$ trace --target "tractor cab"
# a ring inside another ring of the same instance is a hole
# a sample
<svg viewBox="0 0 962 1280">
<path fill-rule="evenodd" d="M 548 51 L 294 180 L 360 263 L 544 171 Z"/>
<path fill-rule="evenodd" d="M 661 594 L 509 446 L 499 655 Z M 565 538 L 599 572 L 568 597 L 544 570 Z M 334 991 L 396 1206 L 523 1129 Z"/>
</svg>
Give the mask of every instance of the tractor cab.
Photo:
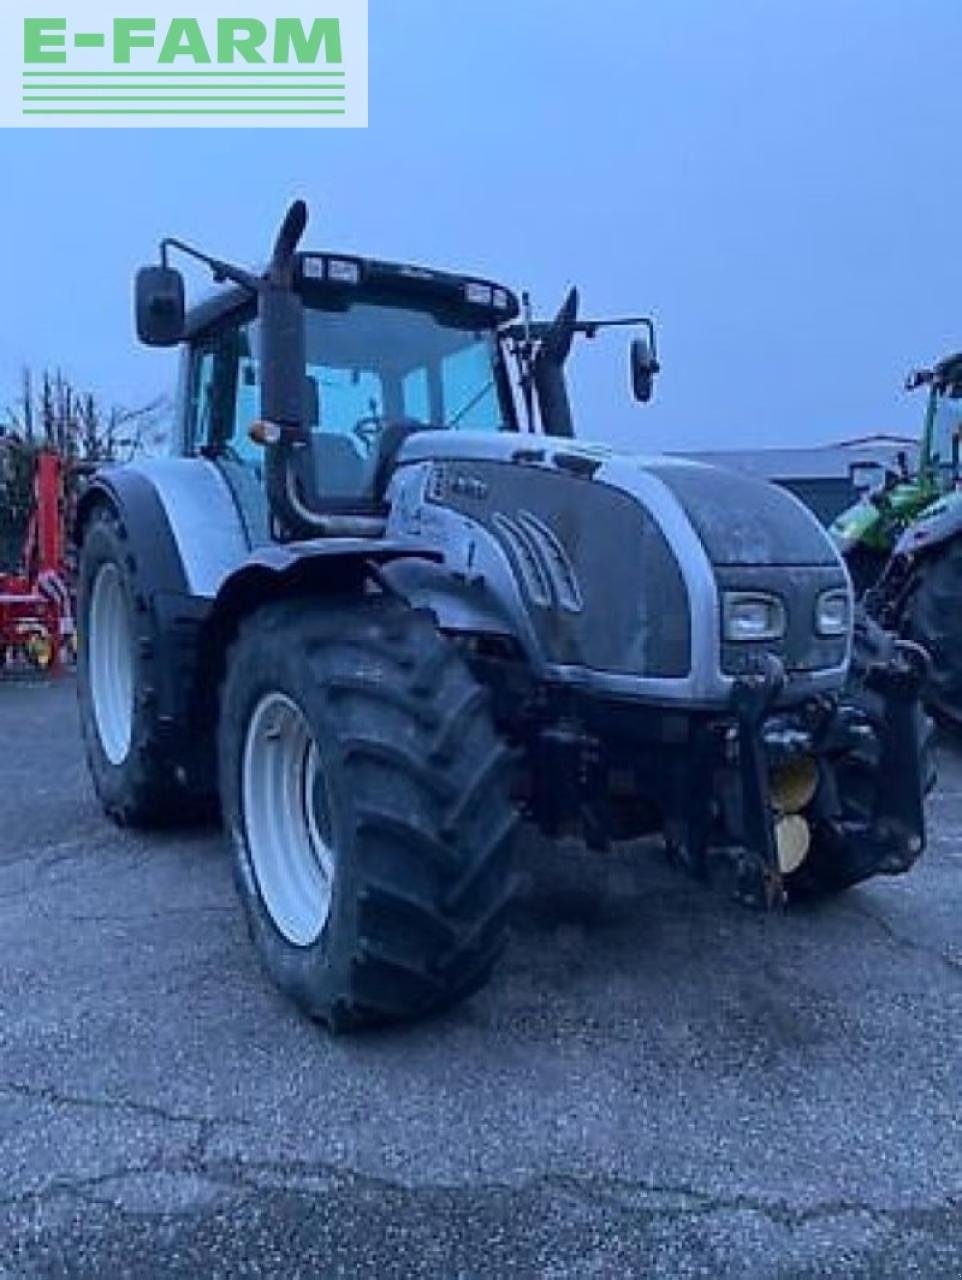
<svg viewBox="0 0 962 1280">
<path fill-rule="evenodd" d="M 294 289 L 303 309 L 303 348 L 301 441 L 294 460 L 299 486 L 326 511 L 361 511 L 378 503 L 392 457 L 409 434 L 427 429 L 491 432 L 519 430 L 498 330 L 518 314 L 518 302 L 508 290 L 493 284 L 409 266 L 330 255 L 302 254 L 296 259 Z M 265 319 L 247 290 L 235 287 L 222 291 L 190 311 L 186 319 L 178 452 L 185 456 L 201 455 L 242 462 L 260 475 L 270 440 L 262 398 L 264 390 Z"/>
<path fill-rule="evenodd" d="M 959 442 L 962 435 L 962 353 L 957 353 L 942 360 L 932 368 L 913 372 L 906 381 L 907 389 L 913 390 L 923 385 L 929 388 L 922 443 L 921 470 L 924 476 L 941 491 L 954 487 L 959 478 Z"/>
<path fill-rule="evenodd" d="M 945 502 L 957 505 L 962 499 L 951 494 L 960 480 L 960 441 L 962 430 L 962 352 L 939 361 L 934 367 L 915 370 L 905 380 L 906 391 L 928 388 L 918 470 L 911 471 L 903 454 L 899 470 L 888 471 L 878 485 L 864 492 L 858 501 L 837 516 L 830 529 L 838 547 L 846 557 L 858 590 L 863 590 L 877 581 L 898 539 L 935 504 Z"/>
<path fill-rule="evenodd" d="M 338 527 L 343 532 L 375 532 L 392 472 L 408 437 L 425 430 L 488 433 L 535 431 L 562 437 L 574 435 L 564 369 L 575 336 L 592 338 L 609 326 L 634 326 L 645 331 L 631 346 L 631 382 L 637 400 L 649 400 L 657 365 L 653 324 L 647 317 L 613 320 L 579 320 L 574 289 L 553 321 L 537 321 L 509 289 L 488 280 L 349 255 L 295 251 L 303 226 L 295 204 L 266 273 L 257 277 L 171 239 L 162 245 L 162 266 L 142 269 L 137 282 L 138 332 L 147 345 L 185 345 L 177 453 L 243 464 L 265 483 L 269 506 L 282 536 L 313 537 Z M 203 261 L 226 288 L 185 313 L 183 278 L 167 264 L 172 247 Z"/>
</svg>

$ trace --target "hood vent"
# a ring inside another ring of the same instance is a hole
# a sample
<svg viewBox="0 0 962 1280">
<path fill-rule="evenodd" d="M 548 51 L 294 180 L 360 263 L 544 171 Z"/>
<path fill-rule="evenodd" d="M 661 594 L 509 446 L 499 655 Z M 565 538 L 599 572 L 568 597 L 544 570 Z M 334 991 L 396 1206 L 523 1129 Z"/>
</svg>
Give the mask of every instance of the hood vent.
<svg viewBox="0 0 962 1280">
<path fill-rule="evenodd" d="M 576 575 L 563 545 L 550 528 L 530 512 L 521 510 L 514 519 L 497 512 L 492 521 L 533 604 L 546 609 L 556 607 L 573 614 L 580 614 L 585 606 Z"/>
</svg>

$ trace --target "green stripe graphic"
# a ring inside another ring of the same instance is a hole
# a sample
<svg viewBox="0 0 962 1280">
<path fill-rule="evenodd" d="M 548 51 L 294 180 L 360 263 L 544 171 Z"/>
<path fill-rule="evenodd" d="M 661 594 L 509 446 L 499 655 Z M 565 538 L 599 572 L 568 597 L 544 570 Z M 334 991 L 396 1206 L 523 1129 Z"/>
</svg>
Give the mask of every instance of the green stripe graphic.
<svg viewBox="0 0 962 1280">
<path fill-rule="evenodd" d="M 111 115 L 115 116 L 196 115 L 212 116 L 229 115 L 308 116 L 326 116 L 347 115 L 346 109 L 280 109 L 266 108 L 262 110 L 250 109 L 193 109 L 187 108 L 121 109 L 99 108 L 83 109 L 67 108 L 63 109 L 25 108 L 23 115 Z"/>
<path fill-rule="evenodd" d="M 24 102 L 161 102 L 165 101 L 188 102 L 192 101 L 239 102 L 345 102 L 344 96 L 316 95 L 260 95 L 256 96 L 244 95 L 191 95 L 166 94 L 162 95 L 94 95 L 41 96 L 33 95 L 24 97 Z"/>
<path fill-rule="evenodd" d="M 114 77 L 134 78 L 149 77 L 198 77 L 211 78 L 222 77 L 289 78 L 344 77 L 346 72 L 303 71 L 299 72 L 266 70 L 253 72 L 242 71 L 132 71 L 23 71 L 24 78 L 93 77 L 97 78 Z"/>
<path fill-rule="evenodd" d="M 113 70 L 107 71 L 23 70 L 22 115 L 28 116 L 346 116 L 346 72 L 342 70 L 277 70 L 265 67 L 257 70 Z"/>
</svg>

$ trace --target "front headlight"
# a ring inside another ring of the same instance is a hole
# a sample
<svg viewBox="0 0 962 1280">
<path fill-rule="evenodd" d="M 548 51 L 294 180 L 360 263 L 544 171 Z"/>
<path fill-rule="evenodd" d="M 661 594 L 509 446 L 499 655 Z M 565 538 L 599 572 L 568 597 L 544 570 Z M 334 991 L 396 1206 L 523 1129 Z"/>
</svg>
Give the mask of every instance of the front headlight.
<svg viewBox="0 0 962 1280">
<path fill-rule="evenodd" d="M 849 594 L 845 589 L 834 589 L 820 593 L 817 599 L 815 610 L 815 630 L 821 637 L 837 637 L 847 635 L 851 625 L 851 604 Z"/>
<path fill-rule="evenodd" d="M 784 636 L 786 628 L 786 616 L 783 603 L 777 596 L 756 592 L 729 591 L 723 594 L 723 633 L 726 641 L 741 642 L 776 640 Z"/>
</svg>

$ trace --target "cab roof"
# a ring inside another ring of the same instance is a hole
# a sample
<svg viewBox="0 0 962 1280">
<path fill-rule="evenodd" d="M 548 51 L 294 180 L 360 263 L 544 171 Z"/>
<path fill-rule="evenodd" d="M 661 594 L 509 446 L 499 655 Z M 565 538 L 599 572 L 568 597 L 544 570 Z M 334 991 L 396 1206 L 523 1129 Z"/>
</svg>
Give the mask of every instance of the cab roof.
<svg viewBox="0 0 962 1280">
<path fill-rule="evenodd" d="M 504 286 L 477 276 L 458 275 L 423 267 L 324 251 L 308 251 L 297 254 L 295 262 L 295 286 L 308 303 L 337 311 L 349 307 L 354 300 L 397 306 L 407 305 L 442 314 L 449 324 L 492 329 L 517 318 L 520 308 L 516 295 Z M 251 292 L 238 285 L 220 288 L 189 310 L 185 335 L 188 340 L 230 316 L 255 309 Z"/>
<path fill-rule="evenodd" d="M 933 372 L 938 382 L 945 384 L 962 382 L 962 352 L 957 352 L 938 361 Z"/>
</svg>

